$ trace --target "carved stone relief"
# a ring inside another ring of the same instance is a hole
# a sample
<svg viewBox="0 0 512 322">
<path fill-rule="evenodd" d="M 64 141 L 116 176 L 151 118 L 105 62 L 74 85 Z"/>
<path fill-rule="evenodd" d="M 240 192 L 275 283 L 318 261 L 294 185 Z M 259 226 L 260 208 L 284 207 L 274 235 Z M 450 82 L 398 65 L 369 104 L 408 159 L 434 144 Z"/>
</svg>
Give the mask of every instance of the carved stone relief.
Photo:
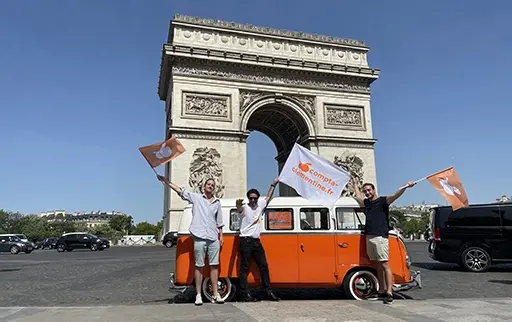
<svg viewBox="0 0 512 322">
<path fill-rule="evenodd" d="M 276 94 L 271 92 L 254 91 L 242 89 L 240 91 L 240 115 L 255 101 L 260 98 L 267 96 L 273 96 Z M 294 100 L 297 104 L 301 106 L 304 111 L 314 120 L 315 116 L 315 107 L 314 103 L 315 97 L 311 96 L 302 95 L 296 94 L 283 94 L 283 96 Z"/>
<path fill-rule="evenodd" d="M 245 110 L 256 100 L 269 94 L 267 93 L 258 91 L 242 90 L 244 89 L 240 90 L 240 115 L 242 115 Z"/>
<path fill-rule="evenodd" d="M 361 107 L 346 107 L 331 105 L 325 105 L 325 122 L 327 126 L 344 127 L 351 127 L 365 129 L 364 114 L 364 109 Z"/>
<path fill-rule="evenodd" d="M 341 90 L 341 91 L 370 94 L 370 87 L 368 81 L 362 78 L 348 76 L 335 79 L 327 80 L 320 79 L 316 77 L 309 77 L 303 74 L 295 75 L 291 73 L 283 74 L 275 71 L 267 70 L 262 71 L 260 66 L 259 70 L 245 70 L 241 68 L 222 68 L 219 66 L 202 66 L 172 65 L 172 71 L 173 75 L 199 76 L 217 78 L 254 83 L 261 83 L 274 85 L 326 89 Z"/>
<path fill-rule="evenodd" d="M 363 171 L 364 164 L 361 158 L 360 158 L 354 154 L 346 153 L 341 156 L 335 156 L 333 163 L 336 165 L 341 167 L 347 171 L 353 176 L 355 177 L 356 181 L 361 188 L 364 178 L 364 169 Z M 355 197 L 354 188 L 350 182 L 349 182 L 346 187 L 346 188 L 341 195 L 346 196 Z"/>
<path fill-rule="evenodd" d="M 202 116 L 219 118 L 230 119 L 230 97 L 226 96 L 205 94 L 187 93 L 183 93 L 183 109 L 184 115 Z"/>
<path fill-rule="evenodd" d="M 222 198 L 224 194 L 223 175 L 223 171 L 220 159 L 222 155 L 214 148 L 202 147 L 196 149 L 193 154 L 193 159 L 190 164 L 189 171 L 189 186 L 196 192 L 201 193 L 204 185 L 208 179 L 214 179 L 216 184 L 214 194 L 218 198 Z"/>
</svg>

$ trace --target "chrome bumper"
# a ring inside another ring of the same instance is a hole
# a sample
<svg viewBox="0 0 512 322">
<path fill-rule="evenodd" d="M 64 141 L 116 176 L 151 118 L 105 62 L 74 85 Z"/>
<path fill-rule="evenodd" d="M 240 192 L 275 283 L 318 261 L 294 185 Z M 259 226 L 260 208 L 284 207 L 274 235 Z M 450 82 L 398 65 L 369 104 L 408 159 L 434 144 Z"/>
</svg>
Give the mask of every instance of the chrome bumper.
<svg viewBox="0 0 512 322">
<path fill-rule="evenodd" d="M 177 286 L 175 283 L 175 275 L 174 273 L 170 273 L 169 282 L 170 283 L 169 290 L 171 292 L 176 291 L 180 292 L 184 292 L 187 288 L 187 286 Z"/>
<path fill-rule="evenodd" d="M 407 283 L 399 284 L 393 284 L 393 292 L 407 291 L 413 288 L 422 288 L 421 278 L 421 274 L 420 271 L 411 271 L 412 281 Z"/>
</svg>

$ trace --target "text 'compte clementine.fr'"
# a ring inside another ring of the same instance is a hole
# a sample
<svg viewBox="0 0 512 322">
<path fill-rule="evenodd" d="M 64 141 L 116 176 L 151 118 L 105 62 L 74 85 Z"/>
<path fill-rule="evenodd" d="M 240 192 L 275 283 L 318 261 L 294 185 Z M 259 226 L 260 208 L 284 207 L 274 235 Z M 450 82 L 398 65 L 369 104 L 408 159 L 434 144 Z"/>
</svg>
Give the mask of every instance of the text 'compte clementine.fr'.
<svg viewBox="0 0 512 322">
<path fill-rule="evenodd" d="M 335 181 L 321 173 L 315 170 L 311 167 L 311 163 L 305 163 L 299 162 L 298 166 L 293 168 L 292 171 L 300 178 L 312 186 L 329 195 L 331 195 L 334 193 L 331 187 L 337 187 L 338 185 Z"/>
</svg>

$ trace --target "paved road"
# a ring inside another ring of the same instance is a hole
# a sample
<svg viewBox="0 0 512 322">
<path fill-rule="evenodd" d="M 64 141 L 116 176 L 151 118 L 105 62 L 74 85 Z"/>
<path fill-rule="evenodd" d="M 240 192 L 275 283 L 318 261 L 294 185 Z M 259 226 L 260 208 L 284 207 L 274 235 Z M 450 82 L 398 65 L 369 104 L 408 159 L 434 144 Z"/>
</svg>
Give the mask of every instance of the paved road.
<svg viewBox="0 0 512 322">
<path fill-rule="evenodd" d="M 172 296 L 168 291 L 168 273 L 173 268 L 174 249 L 147 246 L 145 247 L 113 247 L 103 252 L 79 251 L 60 253 L 51 250 L 35 251 L 31 254 L 22 254 L 16 255 L 0 254 L 0 306 L 76 306 L 154 304 L 166 304 Z M 424 287 L 420 290 L 415 290 L 403 293 L 415 299 L 507 297 L 512 293 L 512 265 L 505 265 L 494 269 L 487 273 L 469 273 L 461 271 L 452 265 L 437 263 L 431 260 L 426 252 L 427 244 L 422 242 L 408 243 L 408 248 L 415 268 L 422 271 Z M 341 293 L 330 290 L 278 290 L 279 295 L 285 300 L 308 300 L 339 299 L 343 298 Z"/>
</svg>

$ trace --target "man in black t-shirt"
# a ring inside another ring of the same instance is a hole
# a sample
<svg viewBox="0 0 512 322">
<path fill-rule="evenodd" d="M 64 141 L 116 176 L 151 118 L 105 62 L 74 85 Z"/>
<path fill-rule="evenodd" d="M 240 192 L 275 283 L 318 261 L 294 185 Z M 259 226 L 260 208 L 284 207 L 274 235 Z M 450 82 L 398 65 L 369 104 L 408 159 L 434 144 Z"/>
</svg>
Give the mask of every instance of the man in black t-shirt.
<svg viewBox="0 0 512 322">
<path fill-rule="evenodd" d="M 379 288 L 377 298 L 382 299 L 385 304 L 390 304 L 393 300 L 392 293 L 393 277 L 392 272 L 388 264 L 389 256 L 389 245 L 388 241 L 389 231 L 389 206 L 403 194 L 407 188 L 414 186 L 416 182 L 410 182 L 402 188 L 397 191 L 394 195 L 378 197 L 375 191 L 375 186 L 371 183 L 365 183 L 362 188 L 364 197 L 353 176 L 351 180 L 358 203 L 365 208 L 366 219 L 365 228 L 367 254 L 370 260 L 376 262 L 377 266 L 377 272 L 379 283 Z"/>
</svg>

